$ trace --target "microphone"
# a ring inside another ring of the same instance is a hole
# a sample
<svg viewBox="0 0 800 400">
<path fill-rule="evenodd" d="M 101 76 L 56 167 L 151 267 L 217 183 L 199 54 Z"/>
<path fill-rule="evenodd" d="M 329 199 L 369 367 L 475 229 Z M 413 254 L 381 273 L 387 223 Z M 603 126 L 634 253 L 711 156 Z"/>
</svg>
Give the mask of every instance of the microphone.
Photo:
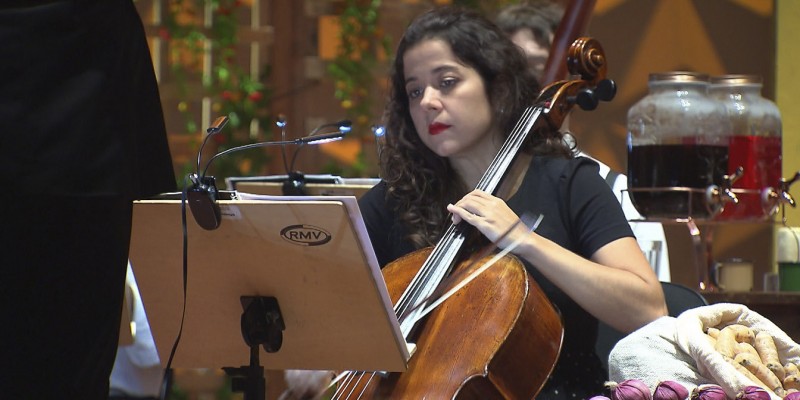
<svg viewBox="0 0 800 400">
<path fill-rule="evenodd" d="M 279 141 L 260 142 L 234 147 L 215 154 L 206 164 L 200 176 L 200 169 L 201 153 L 198 154 L 197 163 L 197 172 L 189 175 L 192 185 L 187 194 L 191 211 L 198 225 L 207 230 L 213 230 L 218 228 L 221 222 L 221 211 L 217 203 L 218 193 L 213 176 L 207 176 L 207 171 L 214 160 L 224 155 L 244 150 L 255 148 L 278 145 L 282 146 L 289 145 L 296 145 L 319 144 L 341 139 L 351 130 L 352 124 L 350 120 L 342 120 L 335 123 L 324 124 L 316 128 L 306 136 L 292 140 L 285 140 L 285 136 Z M 200 152 L 210 136 L 220 132 L 228 122 L 228 116 L 218 117 L 207 130 L 207 135 L 200 148 Z M 320 133 L 324 128 L 337 127 L 335 132 Z"/>
<path fill-rule="evenodd" d="M 383 145 L 382 143 L 386 134 L 386 127 L 383 125 L 372 125 L 371 130 L 375 138 L 376 150 L 377 159 L 379 164 L 382 156 Z"/>
<path fill-rule="evenodd" d="M 187 196 L 191 212 L 199 226 L 207 230 L 212 230 L 217 228 L 221 221 L 221 212 L 217 203 L 218 193 L 213 177 L 206 177 L 204 172 L 202 176 L 199 173 L 203 149 L 210 138 L 221 131 L 227 124 L 230 119 L 226 116 L 219 116 L 206 131 L 207 133 L 198 151 L 196 169 L 195 173 L 189 175 L 192 185 L 187 191 Z"/>
</svg>

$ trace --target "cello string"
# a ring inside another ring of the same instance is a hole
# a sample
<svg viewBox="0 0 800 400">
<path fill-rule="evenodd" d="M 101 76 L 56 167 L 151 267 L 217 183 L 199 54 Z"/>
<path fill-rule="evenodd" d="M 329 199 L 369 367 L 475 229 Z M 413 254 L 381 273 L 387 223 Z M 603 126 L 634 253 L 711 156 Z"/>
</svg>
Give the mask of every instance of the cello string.
<svg viewBox="0 0 800 400">
<path fill-rule="evenodd" d="M 369 378 L 365 384 L 364 385 L 361 391 L 356 398 L 356 399 L 360 399 L 363 398 L 365 392 L 372 380 L 376 375 L 376 373 L 372 372 L 374 373 L 371 373 Z"/>
<path fill-rule="evenodd" d="M 357 373 L 356 373 L 358 377 L 355 383 L 351 382 L 350 383 L 349 385 L 351 386 L 350 390 L 346 395 L 345 399 L 349 399 L 353 392 L 357 387 L 360 383 L 365 373 L 363 372 L 359 372 Z"/>
<path fill-rule="evenodd" d="M 422 318 L 421 316 L 418 317 L 412 314 L 418 310 L 425 305 L 426 301 L 433 297 L 436 292 L 436 290 L 429 295 L 423 298 L 417 302 L 413 305 L 410 305 L 408 309 L 402 314 L 398 316 L 399 320 L 404 322 L 411 317 L 413 320 L 412 324 L 414 324 Z M 467 267 L 467 269 L 471 268 L 480 260 L 487 256 L 497 248 L 492 242 L 492 245 L 487 247 L 476 257 L 473 260 Z"/>
<path fill-rule="evenodd" d="M 510 245 L 495 255 L 489 260 L 459 281 L 455 275 L 452 280 L 458 281 L 451 289 L 444 293 L 435 301 L 429 305 L 420 313 L 420 317 L 424 317 L 439 305 L 487 270 L 505 256 L 513 251 L 522 241 L 525 237 L 520 237 Z M 533 232 L 541 222 L 543 215 L 540 215 L 529 232 Z M 465 274 L 471 269 L 467 267 L 461 274 Z M 445 284 L 441 287 L 449 286 L 449 284 Z"/>
<path fill-rule="evenodd" d="M 490 166 L 479 182 L 476 188 L 490 193 L 494 193 L 502 177 L 502 172 L 506 171 L 530 131 L 541 112 L 541 107 L 528 107 L 512 131 L 509 137 L 504 143 L 502 148 L 490 165 Z"/>
<path fill-rule="evenodd" d="M 351 375 L 354 371 L 343 371 L 334 378 L 329 384 L 327 388 L 331 388 L 332 386 L 336 384 L 343 379 L 345 379 Z"/>
<path fill-rule="evenodd" d="M 342 382 L 336 386 L 336 390 L 334 392 L 332 396 L 332 400 L 339 399 L 341 394 L 350 383 L 357 372 L 355 371 L 345 371 L 337 376 L 329 385 L 328 388 L 329 389 L 335 385 L 341 380 Z"/>
<path fill-rule="evenodd" d="M 512 148 L 518 148 L 528 131 L 527 127 L 531 125 L 535 118 L 534 112 L 538 110 L 534 107 L 527 107 L 522 116 L 513 129 L 507 140 L 505 140 L 500 150 L 492 161 L 486 173 L 483 175 L 476 188 L 489 192 L 495 189 L 490 187 L 490 182 L 496 180 L 500 166 L 516 152 L 509 151 Z"/>
<path fill-rule="evenodd" d="M 423 299 L 428 297 L 444 279 L 447 274 L 455 263 L 457 252 L 464 240 L 464 235 L 457 236 L 453 235 L 453 240 L 457 240 L 461 243 L 442 247 L 443 249 L 439 256 L 430 258 L 431 262 L 430 265 L 433 272 L 425 273 L 425 284 L 420 286 L 414 296 L 409 298 L 402 311 L 399 315 L 408 315 L 408 309 Z M 413 318 L 399 318 L 402 332 L 406 337 L 410 334 L 414 327 L 413 323 L 409 323 Z"/>
<path fill-rule="evenodd" d="M 463 241 L 463 237 L 456 236 L 455 226 L 451 225 L 440 242 L 434 249 L 398 302 L 395 312 L 399 320 L 401 316 L 410 317 L 411 309 L 416 309 L 423 305 L 421 298 L 429 298 L 453 266 L 457 254 L 447 253 L 449 251 L 457 252 L 461 243 L 452 244 L 458 239 Z M 505 140 L 499 152 L 491 163 L 487 173 L 483 175 L 476 188 L 493 193 L 499 180 L 498 171 L 503 170 L 513 159 L 512 154 L 516 154 L 541 111 L 541 107 L 527 107 L 512 131 L 509 138 Z M 408 334 L 409 328 L 405 328 L 404 333 Z M 441 267 L 446 262 L 446 268 Z M 439 273 L 434 273 L 435 269 Z M 420 319 L 415 317 L 415 321 Z M 402 326 L 407 327 L 407 323 Z"/>
<path fill-rule="evenodd" d="M 524 240 L 524 236 L 518 239 L 477 268 L 472 268 L 477 262 L 485 257 L 483 254 L 475 259 L 470 265 L 452 276 L 448 280 L 442 284 L 437 292 L 442 288 L 450 286 L 450 282 L 455 282 L 449 290 L 441 294 L 437 293 L 433 293 L 422 301 L 409 312 L 410 313 L 417 309 L 424 307 L 422 311 L 416 314 L 413 323 L 415 323 L 429 313 L 439 305 L 480 275 L 502 258 L 512 251 Z M 500 241 L 510 233 L 514 228 L 525 220 L 531 219 L 526 214 L 511 227 L 490 247 L 488 252 L 494 251 L 497 247 L 496 243 Z M 529 232 L 534 232 L 538 227 L 543 219 L 543 215 L 541 213 L 532 224 L 525 224 L 529 226 Z M 426 306 L 425 303 L 436 296 L 440 296 L 435 301 Z M 463 277 L 460 275 L 467 275 Z"/>
<path fill-rule="evenodd" d="M 422 293 L 425 289 L 429 287 L 435 267 L 442 264 L 447 249 L 453 247 L 452 243 L 455 239 L 455 226 L 451 225 L 439 245 L 434 247 L 433 251 L 409 285 L 409 287 L 398 302 L 398 306 L 395 307 L 395 312 L 398 317 L 406 312 L 405 311 L 421 297 L 425 297 Z"/>
<path fill-rule="evenodd" d="M 489 171 L 498 171 L 496 165 L 504 162 L 503 154 L 509 154 L 508 147 L 518 147 L 524 136 L 520 134 L 526 131 L 525 127 L 531 125 L 532 119 L 534 112 L 534 107 L 527 107 L 523 113 L 523 115 L 512 131 L 509 140 L 504 141 L 500 151 L 490 165 Z M 441 264 L 442 248 L 450 248 L 453 235 L 455 232 L 455 227 L 451 225 L 438 246 L 436 246 L 428 261 L 433 261 L 424 263 L 417 276 L 422 277 L 428 277 L 433 266 Z M 410 296 L 403 295 L 398 303 L 399 307 L 396 311 L 397 316 L 403 314 L 409 306 L 409 302 L 417 303 L 414 299 L 419 297 L 419 291 L 428 285 L 429 278 L 423 282 L 415 278 L 409 286 L 411 291 L 406 290 Z M 481 180 L 477 186 L 478 189 L 485 189 L 487 185 L 485 181 L 492 178 L 487 176 L 493 174 L 484 174 Z"/>
<path fill-rule="evenodd" d="M 368 373 L 361 371 L 351 371 L 346 373 L 349 377 L 342 384 L 338 386 L 331 398 L 331 400 L 336 400 L 344 398 L 346 399 L 350 399 L 353 393 L 361 383 L 362 379 L 365 375 L 369 375 L 369 378 L 356 398 L 358 399 L 362 398 L 364 393 L 368 387 L 368 386 L 376 374 L 375 372 Z M 350 391 L 345 396 L 347 397 L 342 397 L 347 390 L 350 386 Z M 355 376 L 359 377 L 353 382 Z M 339 376 L 345 375 L 345 374 L 344 373 Z M 332 385 L 336 380 L 330 384 Z"/>
<path fill-rule="evenodd" d="M 449 247 L 452 236 L 452 226 L 447 232 L 440 243 L 440 246 L 436 246 L 431 254 L 422 266 L 407 290 L 407 292 L 398 303 L 399 305 L 398 310 L 403 311 L 413 299 L 425 285 L 431 272 L 433 265 L 437 264 L 442 257 L 443 252 L 442 248 Z"/>
<path fill-rule="evenodd" d="M 396 307 L 396 311 L 405 309 L 408 305 L 408 304 L 418 292 L 423 285 L 420 281 L 424 281 L 429 274 L 430 276 L 430 270 L 435 263 L 442 257 L 443 247 L 449 247 L 454 227 L 451 225 L 445 234 L 441 242 L 442 245 L 434 247 L 433 251 L 410 284 L 409 287 L 398 302 L 398 306 Z"/>
</svg>

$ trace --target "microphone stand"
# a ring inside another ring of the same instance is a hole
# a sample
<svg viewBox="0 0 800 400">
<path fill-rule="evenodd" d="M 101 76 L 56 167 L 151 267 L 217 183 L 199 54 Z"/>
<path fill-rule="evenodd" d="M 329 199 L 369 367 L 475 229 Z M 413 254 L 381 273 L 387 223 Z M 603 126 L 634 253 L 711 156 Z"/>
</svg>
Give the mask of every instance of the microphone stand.
<svg viewBox="0 0 800 400">
<path fill-rule="evenodd" d="M 287 175 L 287 179 L 283 182 L 282 187 L 282 191 L 283 195 L 288 196 L 306 196 L 305 187 L 305 177 L 303 173 L 299 171 L 288 171 Z"/>
</svg>

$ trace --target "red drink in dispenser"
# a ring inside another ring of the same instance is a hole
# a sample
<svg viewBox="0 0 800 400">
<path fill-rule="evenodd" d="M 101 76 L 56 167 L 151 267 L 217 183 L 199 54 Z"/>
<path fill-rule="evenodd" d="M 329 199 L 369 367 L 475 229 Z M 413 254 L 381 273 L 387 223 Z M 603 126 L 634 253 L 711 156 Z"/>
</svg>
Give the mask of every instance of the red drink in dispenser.
<svg viewBox="0 0 800 400">
<path fill-rule="evenodd" d="M 724 211 L 716 218 L 722 220 L 736 220 L 761 219 L 770 217 L 763 203 L 762 194 L 767 188 L 777 188 L 781 174 L 781 155 L 782 151 L 781 118 L 777 106 L 770 101 L 762 97 L 760 93 L 762 86 L 760 77 L 749 75 L 725 75 L 712 77 L 708 91 L 710 96 L 724 105 L 732 129 L 729 147 L 729 167 L 728 171 L 731 175 L 739 166 L 743 167 L 743 175 L 733 183 L 733 188 L 738 200 L 738 204 L 726 203 Z"/>
</svg>

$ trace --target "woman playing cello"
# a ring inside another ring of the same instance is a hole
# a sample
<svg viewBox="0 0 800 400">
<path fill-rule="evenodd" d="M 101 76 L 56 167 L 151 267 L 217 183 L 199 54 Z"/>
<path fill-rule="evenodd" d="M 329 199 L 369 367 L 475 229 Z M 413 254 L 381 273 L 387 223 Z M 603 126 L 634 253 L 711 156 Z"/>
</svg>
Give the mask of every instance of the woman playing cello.
<svg viewBox="0 0 800 400">
<path fill-rule="evenodd" d="M 561 355 L 538 399 L 585 398 L 601 392 L 606 374 L 594 351 L 598 319 L 622 331 L 630 332 L 667 313 L 657 278 L 639 248 L 616 199 L 598 173 L 595 161 L 575 156 L 556 131 L 547 137 L 530 134 L 515 164 L 515 178 L 504 181 L 505 199 L 474 189 L 521 114 L 537 96 L 539 88 L 519 48 L 493 24 L 477 13 L 450 8 L 439 8 L 416 18 L 409 26 L 399 44 L 391 77 L 391 92 L 386 116 L 387 132 L 381 155 L 382 181 L 361 198 L 359 203 L 377 258 L 382 267 L 407 253 L 436 244 L 449 224 L 465 221 L 501 248 L 519 242 L 513 251 L 562 315 L 565 335 Z M 525 212 L 544 216 L 534 233 L 518 222 Z"/>
</svg>

